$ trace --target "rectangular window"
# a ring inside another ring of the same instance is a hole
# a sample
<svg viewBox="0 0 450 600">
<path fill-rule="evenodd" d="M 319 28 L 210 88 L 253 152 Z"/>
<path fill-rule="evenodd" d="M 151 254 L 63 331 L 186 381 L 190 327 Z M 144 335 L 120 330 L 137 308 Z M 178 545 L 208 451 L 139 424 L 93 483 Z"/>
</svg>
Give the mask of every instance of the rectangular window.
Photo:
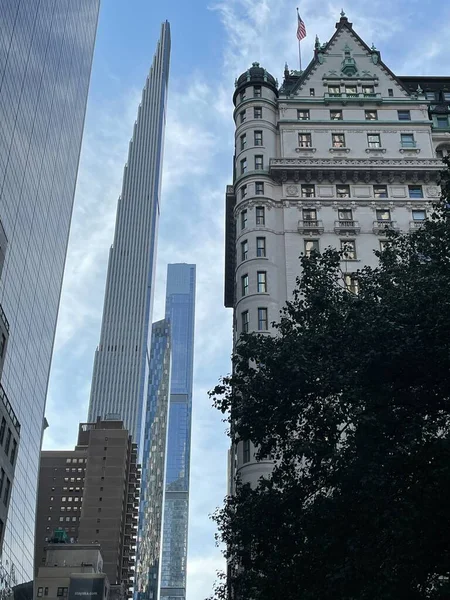
<svg viewBox="0 0 450 600">
<path fill-rule="evenodd" d="M 297 110 L 297 119 L 300 120 L 310 120 L 310 111 L 308 110 Z"/>
<path fill-rule="evenodd" d="M 298 138 L 299 147 L 303 148 L 307 148 L 312 147 L 312 137 L 310 133 L 299 133 Z"/>
<path fill-rule="evenodd" d="M 412 213 L 413 221 L 425 221 L 426 217 L 427 219 L 427 214 L 425 210 L 413 210 Z"/>
<path fill-rule="evenodd" d="M 374 196 L 376 198 L 386 198 L 388 197 L 388 193 L 387 186 L 383 185 L 375 185 L 373 186 Z"/>
<path fill-rule="evenodd" d="M 246 134 L 242 134 L 240 137 L 240 148 L 242 152 L 245 149 L 246 145 Z"/>
<path fill-rule="evenodd" d="M 409 185 L 408 188 L 409 194 L 409 198 L 415 198 L 413 199 L 423 198 L 423 190 L 421 185 Z"/>
<path fill-rule="evenodd" d="M 241 243 L 241 260 L 243 261 L 247 260 L 248 256 L 248 241 L 246 240 L 242 242 Z"/>
<path fill-rule="evenodd" d="M 11 484 L 9 478 L 7 478 L 4 492 L 3 501 L 4 505 L 7 506 L 8 504 L 10 490 Z"/>
<path fill-rule="evenodd" d="M 239 113 L 240 115 L 240 122 L 241 124 L 245 122 L 246 120 L 246 110 L 244 110 Z"/>
<path fill-rule="evenodd" d="M 315 96 L 315 90 L 314 88 L 310 88 L 310 96 L 313 97 Z"/>
<path fill-rule="evenodd" d="M 343 259 L 346 260 L 355 260 L 356 258 L 356 242 L 353 240 L 341 240 L 341 250 L 343 253 Z"/>
<path fill-rule="evenodd" d="M 2 334 L 1 344 L 0 349 L 0 357 L 1 359 L 4 355 L 5 348 L 6 344 L 6 338 L 4 334 Z"/>
<path fill-rule="evenodd" d="M 317 220 L 317 213 L 316 209 L 303 209 L 302 213 L 303 219 L 303 221 L 316 222 Z"/>
<path fill-rule="evenodd" d="M 248 274 L 246 274 L 241 277 L 241 294 L 242 296 L 246 296 L 248 293 L 249 279 Z"/>
<path fill-rule="evenodd" d="M 302 184 L 301 187 L 301 197 L 306 198 L 310 198 L 315 197 L 315 186 L 312 184 Z"/>
<path fill-rule="evenodd" d="M 249 329 L 249 313 L 248 311 L 244 311 L 241 315 L 242 328 L 242 332 L 244 333 L 248 333 Z"/>
<path fill-rule="evenodd" d="M 305 240 L 304 242 L 305 254 L 309 258 L 313 252 L 319 253 L 319 241 L 317 240 Z"/>
<path fill-rule="evenodd" d="M 338 198 L 350 198 L 350 186 L 348 185 L 337 185 L 336 188 L 336 194 Z"/>
<path fill-rule="evenodd" d="M 265 225 L 265 208 L 263 207 L 256 207 L 256 225 Z"/>
<path fill-rule="evenodd" d="M 256 155 L 255 158 L 255 170 L 263 170 L 263 156 L 261 155 Z"/>
<path fill-rule="evenodd" d="M 332 147 L 335 148 L 344 148 L 345 146 L 345 135 L 343 134 L 332 134 Z"/>
<path fill-rule="evenodd" d="M 240 92 L 240 101 L 243 102 L 246 98 L 246 90 L 244 90 Z"/>
<path fill-rule="evenodd" d="M 245 199 L 245 198 L 247 195 L 247 185 L 243 185 L 240 189 L 241 199 Z"/>
<path fill-rule="evenodd" d="M 394 96 L 393 91 L 393 89 L 389 88 L 388 91 L 388 95 L 389 97 L 393 97 Z"/>
<path fill-rule="evenodd" d="M 352 210 L 350 209 L 342 209 L 338 210 L 338 217 L 339 221 L 352 221 L 353 219 Z"/>
<path fill-rule="evenodd" d="M 240 163 L 241 175 L 246 173 L 247 169 L 247 159 L 245 158 L 240 161 Z"/>
<path fill-rule="evenodd" d="M 3 487 L 5 478 L 5 472 L 3 468 L 1 468 L 0 475 L 0 498 L 1 496 L 3 491 Z"/>
<path fill-rule="evenodd" d="M 6 429 L 6 420 L 3 416 L 2 419 L 0 427 L 0 445 L 3 445 L 5 431 Z"/>
<path fill-rule="evenodd" d="M 341 110 L 330 110 L 330 119 L 333 120 L 343 120 L 343 111 Z"/>
<path fill-rule="evenodd" d="M 365 120 L 372 121 L 378 120 L 378 114 L 376 110 L 365 110 Z"/>
<path fill-rule="evenodd" d="M 262 119 L 262 107 L 254 107 L 254 118 L 257 119 Z"/>
<path fill-rule="evenodd" d="M 425 96 L 427 100 L 435 101 L 436 97 L 436 96 L 435 92 L 425 92 Z"/>
<path fill-rule="evenodd" d="M 43 587 L 38 587 L 37 593 L 37 597 L 42 597 L 43 595 Z"/>
<path fill-rule="evenodd" d="M 345 274 L 344 278 L 345 286 L 346 290 L 356 295 L 359 293 L 359 283 L 357 278 L 352 274 Z"/>
<path fill-rule="evenodd" d="M 12 435 L 12 433 L 10 429 L 8 428 L 5 445 L 5 452 L 8 456 L 9 453 Z"/>
<path fill-rule="evenodd" d="M 410 121 L 411 119 L 411 115 L 410 110 L 399 110 L 397 111 L 398 115 L 398 120 L 403 121 Z"/>
<path fill-rule="evenodd" d="M 48 596 L 49 590 L 48 586 L 47 588 L 46 586 L 44 589 L 44 596 Z"/>
<path fill-rule="evenodd" d="M 264 182 L 255 182 L 255 195 L 264 195 Z"/>
<path fill-rule="evenodd" d="M 414 136 L 415 135 L 407 133 L 409 134 L 401 134 L 401 146 L 404 148 L 414 148 L 416 145 L 414 138 Z"/>
<path fill-rule="evenodd" d="M 449 124 L 447 115 L 437 115 L 436 118 L 437 127 L 440 128 L 448 128 Z"/>
<path fill-rule="evenodd" d="M 391 214 L 389 209 L 380 209 L 376 210 L 376 215 L 377 221 L 390 221 L 391 219 Z"/>
<path fill-rule="evenodd" d="M 257 289 L 258 293 L 266 293 L 267 291 L 267 275 L 265 271 L 258 271 L 257 274 Z"/>
<path fill-rule="evenodd" d="M 340 86 L 328 86 L 328 91 L 329 95 L 334 96 L 340 96 L 341 91 L 340 90 Z"/>
<path fill-rule="evenodd" d="M 243 443 L 243 462 L 244 464 L 250 462 L 250 441 L 246 440 Z"/>
<path fill-rule="evenodd" d="M 262 237 L 259 237 L 256 239 L 256 243 L 257 257 L 266 257 L 266 238 Z"/>
<path fill-rule="evenodd" d="M 262 87 L 260 86 L 254 86 L 253 89 L 253 94 L 255 98 L 260 98 L 262 95 Z"/>
<path fill-rule="evenodd" d="M 268 313 L 267 308 L 258 308 L 258 330 L 261 331 L 267 331 L 268 329 Z"/>
<path fill-rule="evenodd" d="M 381 147 L 381 143 L 380 134 L 367 134 L 368 147 L 371 148 L 379 148 Z"/>
<path fill-rule="evenodd" d="M 412 210 L 412 217 L 414 221 L 422 221 L 426 219 L 426 211 L 424 210 Z"/>
<path fill-rule="evenodd" d="M 450 92 L 443 92 L 443 97 L 446 102 L 450 101 Z"/>
<path fill-rule="evenodd" d="M 68 593 L 68 588 L 66 587 L 58 587 L 57 590 L 57 597 L 67 597 Z"/>
<path fill-rule="evenodd" d="M 10 458 L 10 461 L 12 465 L 14 465 L 17 449 L 17 442 L 14 438 L 13 440 L 12 447 Z"/>
<path fill-rule="evenodd" d="M 363 84 L 362 89 L 362 93 L 365 95 L 374 95 L 375 91 L 374 90 L 374 86 L 364 86 Z"/>
<path fill-rule="evenodd" d="M 263 144 L 263 132 L 260 130 L 256 131 L 254 131 L 254 145 L 257 146 L 262 146 Z"/>
<path fill-rule="evenodd" d="M 346 94 L 349 95 L 357 95 L 357 87 L 355 86 L 346 86 L 345 89 Z"/>
</svg>

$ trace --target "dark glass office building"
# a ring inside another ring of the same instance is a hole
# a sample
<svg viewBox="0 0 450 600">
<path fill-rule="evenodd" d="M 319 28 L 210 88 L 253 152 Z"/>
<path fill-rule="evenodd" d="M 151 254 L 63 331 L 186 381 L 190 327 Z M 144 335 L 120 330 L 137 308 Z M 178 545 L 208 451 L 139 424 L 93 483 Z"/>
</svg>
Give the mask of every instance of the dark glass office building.
<svg viewBox="0 0 450 600">
<path fill-rule="evenodd" d="M 20 439 L 3 544 L 1 590 L 33 578 L 34 531 L 39 461 L 47 387 L 73 203 L 100 0 L 7 0 L 0 2 L 0 218 L 8 244 L 0 284 L 0 302 L 9 323 L 9 337 L 1 381 L 2 389 L 20 424 Z M 53 525 L 51 513 L 47 523 Z"/>
<path fill-rule="evenodd" d="M 140 507 L 139 512 L 138 545 L 135 588 L 138 600 L 156 600 L 158 596 L 162 531 L 166 453 L 167 439 L 167 428 L 169 407 L 171 351 L 170 344 L 170 326 L 168 320 L 164 319 L 153 324 L 152 329 L 149 382 L 144 435 Z"/>
<path fill-rule="evenodd" d="M 166 21 L 162 26 L 155 56 L 144 88 L 125 167 L 121 194 L 118 203 L 114 239 L 109 258 L 100 340 L 95 356 L 89 411 L 89 421 L 95 421 L 99 415 L 104 418 L 111 414 L 119 414 L 142 452 L 141 444 L 148 387 L 148 363 L 151 341 L 151 322 L 157 237 L 160 208 L 160 194 L 170 56 L 170 26 Z"/>
<path fill-rule="evenodd" d="M 166 456 L 166 478 L 164 508 L 160 593 L 161 599 L 172 600 L 184 600 L 186 596 L 186 574 L 188 525 L 190 454 L 193 374 L 195 303 L 196 267 L 191 264 L 170 264 L 168 268 L 166 295 L 166 319 L 170 322 L 172 355 L 168 434 Z"/>
</svg>

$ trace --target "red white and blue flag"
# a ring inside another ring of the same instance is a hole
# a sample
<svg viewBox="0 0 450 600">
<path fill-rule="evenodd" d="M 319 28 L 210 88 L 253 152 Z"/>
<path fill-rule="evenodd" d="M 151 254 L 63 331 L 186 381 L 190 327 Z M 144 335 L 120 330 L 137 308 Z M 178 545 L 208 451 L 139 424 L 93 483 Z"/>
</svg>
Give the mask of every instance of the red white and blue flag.
<svg viewBox="0 0 450 600">
<path fill-rule="evenodd" d="M 300 41 L 306 37 L 306 29 L 305 25 L 298 12 L 297 13 L 298 18 L 297 37 L 299 41 Z"/>
</svg>

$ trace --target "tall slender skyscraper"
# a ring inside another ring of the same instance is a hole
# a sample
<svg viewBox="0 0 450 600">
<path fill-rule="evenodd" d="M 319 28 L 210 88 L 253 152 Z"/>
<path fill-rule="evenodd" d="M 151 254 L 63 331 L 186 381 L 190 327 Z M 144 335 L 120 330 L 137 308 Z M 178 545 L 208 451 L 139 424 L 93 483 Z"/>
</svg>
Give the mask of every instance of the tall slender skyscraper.
<svg viewBox="0 0 450 600">
<path fill-rule="evenodd" d="M 186 596 L 186 574 L 188 526 L 190 457 L 194 340 L 196 268 L 193 264 L 173 264 L 168 266 L 166 297 L 166 319 L 170 322 L 172 354 L 168 434 L 166 456 L 166 484 L 165 489 L 161 570 L 160 597 L 172 600 L 184 600 Z"/>
<path fill-rule="evenodd" d="M 14 456 L 8 431 L 4 443 L 0 428 L 0 443 L 16 465 L 13 486 L 1 480 L 2 503 L 7 504 L 12 486 L 0 568 L 0 592 L 3 597 L 6 588 L 32 579 L 35 517 L 39 460 L 47 387 L 73 203 L 99 9 L 99 0 L 60 0 L 56 1 L 26 0 L 9 0 L 0 4 L 0 216 L 7 244 L 0 284 L 0 303 L 9 323 L 9 336 L 1 382 L 1 404 L 16 421 L 11 430 L 16 442 L 19 429 L 20 437 Z M 3 240 L 0 255 L 5 251 Z"/>
<path fill-rule="evenodd" d="M 157 234 L 160 208 L 160 193 L 170 54 L 170 25 L 166 21 L 162 26 L 158 45 L 142 96 L 129 148 L 128 160 L 124 170 L 122 192 L 118 202 L 114 241 L 110 252 L 100 340 L 95 357 L 89 412 L 89 421 L 95 421 L 98 416 L 105 417 L 109 414 L 118 414 L 132 434 L 134 441 L 140 445 L 148 381 L 148 363 L 151 341 L 151 320 L 153 297 Z"/>
</svg>

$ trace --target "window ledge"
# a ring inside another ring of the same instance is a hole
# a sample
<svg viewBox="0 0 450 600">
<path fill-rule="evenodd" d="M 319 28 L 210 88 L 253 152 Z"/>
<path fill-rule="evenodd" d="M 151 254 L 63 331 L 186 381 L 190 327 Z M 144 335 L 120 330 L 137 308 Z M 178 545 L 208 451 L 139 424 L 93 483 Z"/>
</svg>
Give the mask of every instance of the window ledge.
<svg viewBox="0 0 450 600">
<path fill-rule="evenodd" d="M 371 152 L 378 153 L 386 153 L 386 148 L 378 147 L 380 148 L 366 148 L 365 151 L 367 153 L 373 153 Z"/>
<path fill-rule="evenodd" d="M 400 153 L 416 153 L 416 154 L 420 153 L 420 148 L 417 148 L 401 147 L 399 150 Z"/>
<path fill-rule="evenodd" d="M 346 147 L 331 147 L 330 149 L 329 147 L 329 152 L 333 153 L 336 152 L 341 152 L 348 153 L 350 152 L 350 148 Z"/>
<path fill-rule="evenodd" d="M 316 152 L 316 148 L 314 147 L 296 147 L 295 150 L 295 152 L 300 153 L 304 151 L 307 151 L 315 153 Z"/>
</svg>

